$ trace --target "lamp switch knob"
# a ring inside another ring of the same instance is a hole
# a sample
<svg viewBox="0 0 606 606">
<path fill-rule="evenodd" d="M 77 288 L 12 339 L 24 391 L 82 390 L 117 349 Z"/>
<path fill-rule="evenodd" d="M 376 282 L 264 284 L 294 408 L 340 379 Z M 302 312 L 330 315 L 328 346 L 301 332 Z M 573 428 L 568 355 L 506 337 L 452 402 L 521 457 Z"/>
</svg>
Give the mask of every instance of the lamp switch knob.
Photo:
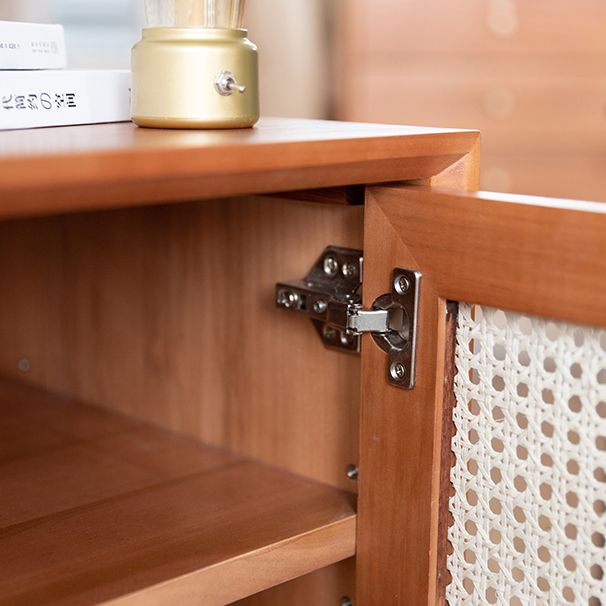
<svg viewBox="0 0 606 606">
<path fill-rule="evenodd" d="M 223 96 L 230 96 L 235 92 L 244 93 L 246 90 L 246 86 L 239 83 L 233 73 L 229 71 L 222 71 L 217 76 L 215 80 L 215 87 L 218 93 Z"/>
</svg>

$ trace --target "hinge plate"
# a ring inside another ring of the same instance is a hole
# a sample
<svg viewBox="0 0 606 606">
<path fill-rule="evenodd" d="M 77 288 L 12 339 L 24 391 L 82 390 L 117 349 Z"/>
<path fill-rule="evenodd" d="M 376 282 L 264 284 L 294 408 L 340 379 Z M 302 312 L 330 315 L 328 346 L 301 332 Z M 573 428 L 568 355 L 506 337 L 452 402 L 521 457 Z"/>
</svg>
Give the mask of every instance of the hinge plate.
<svg viewBox="0 0 606 606">
<path fill-rule="evenodd" d="M 394 329 L 386 333 L 372 333 L 373 339 L 388 355 L 387 379 L 392 385 L 406 389 L 413 389 L 415 384 L 416 341 L 421 278 L 420 272 L 399 268 L 395 268 L 392 274 L 392 293 L 377 298 L 373 304 L 373 309 L 392 310 Z"/>
<path fill-rule="evenodd" d="M 381 296 L 374 302 L 371 310 L 365 310 L 362 305 L 363 254 L 360 250 L 329 246 L 316 261 L 308 274 L 301 280 L 277 283 L 276 288 L 276 304 L 281 308 L 307 316 L 313 323 L 325 346 L 351 353 L 359 353 L 362 333 L 370 333 L 379 347 L 388 354 L 387 379 L 392 385 L 406 389 L 413 389 L 415 381 L 416 326 L 418 313 L 421 276 L 419 272 L 398 268 L 393 271 L 391 293 Z"/>
<path fill-rule="evenodd" d="M 279 307 L 305 315 L 311 319 L 321 339 L 327 347 L 353 353 L 360 352 L 360 336 L 349 330 L 347 325 L 348 309 L 352 306 L 361 305 L 361 292 L 363 265 L 363 254 L 361 250 L 329 246 L 316 261 L 306 276 L 301 280 L 281 282 L 276 285 L 276 302 Z"/>
</svg>

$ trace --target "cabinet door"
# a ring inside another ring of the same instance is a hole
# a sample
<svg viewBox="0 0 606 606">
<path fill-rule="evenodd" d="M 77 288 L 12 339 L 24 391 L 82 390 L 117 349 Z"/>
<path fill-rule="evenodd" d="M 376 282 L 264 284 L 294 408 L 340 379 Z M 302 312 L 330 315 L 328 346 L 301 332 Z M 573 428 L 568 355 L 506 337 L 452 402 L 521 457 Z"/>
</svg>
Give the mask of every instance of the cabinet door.
<svg viewBox="0 0 606 606">
<path fill-rule="evenodd" d="M 386 355 L 371 338 L 364 338 L 362 357 L 362 395 L 357 587 L 359 606 L 458 604 L 606 604 L 606 547 L 606 330 L 606 204 L 491 194 L 470 194 L 399 185 L 369 188 L 365 219 L 365 305 L 391 289 L 392 271 L 396 266 L 422 273 L 416 347 L 416 386 L 408 391 L 392 386 L 387 378 Z"/>
</svg>

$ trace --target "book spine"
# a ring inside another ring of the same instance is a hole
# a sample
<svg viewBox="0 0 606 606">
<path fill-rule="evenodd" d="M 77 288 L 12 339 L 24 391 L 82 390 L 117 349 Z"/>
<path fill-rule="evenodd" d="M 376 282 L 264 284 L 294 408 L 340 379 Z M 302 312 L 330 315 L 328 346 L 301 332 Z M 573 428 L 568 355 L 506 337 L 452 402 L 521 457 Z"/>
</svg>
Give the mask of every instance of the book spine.
<svg viewBox="0 0 606 606">
<path fill-rule="evenodd" d="M 62 25 L 52 25 L 23 23 L 0 21 L 0 70 L 26 70 L 49 69 L 64 69 L 66 65 L 66 49 L 64 31 Z"/>
<path fill-rule="evenodd" d="M 126 121 L 130 120 L 130 72 L 125 70 L 70 70 L 64 71 L 14 71 L 0 72 L 0 130 L 5 130 Z"/>
</svg>

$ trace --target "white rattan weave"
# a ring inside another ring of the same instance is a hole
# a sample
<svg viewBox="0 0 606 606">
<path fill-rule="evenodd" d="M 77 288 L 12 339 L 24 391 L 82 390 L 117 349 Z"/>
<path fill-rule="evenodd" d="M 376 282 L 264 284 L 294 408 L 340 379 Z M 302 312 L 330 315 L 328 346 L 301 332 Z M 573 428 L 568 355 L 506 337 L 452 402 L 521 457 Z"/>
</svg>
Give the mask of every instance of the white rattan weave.
<svg viewBox="0 0 606 606">
<path fill-rule="evenodd" d="M 506 606 L 576 604 L 593 606 L 606 605 L 606 514 L 606 331 L 461 303 L 457 331 L 454 423 L 457 431 L 452 443 L 456 461 L 450 475 L 455 490 L 449 506 L 453 521 L 448 533 L 453 549 L 447 560 L 452 579 L 447 591 L 449 606 L 497 604 Z"/>
</svg>

